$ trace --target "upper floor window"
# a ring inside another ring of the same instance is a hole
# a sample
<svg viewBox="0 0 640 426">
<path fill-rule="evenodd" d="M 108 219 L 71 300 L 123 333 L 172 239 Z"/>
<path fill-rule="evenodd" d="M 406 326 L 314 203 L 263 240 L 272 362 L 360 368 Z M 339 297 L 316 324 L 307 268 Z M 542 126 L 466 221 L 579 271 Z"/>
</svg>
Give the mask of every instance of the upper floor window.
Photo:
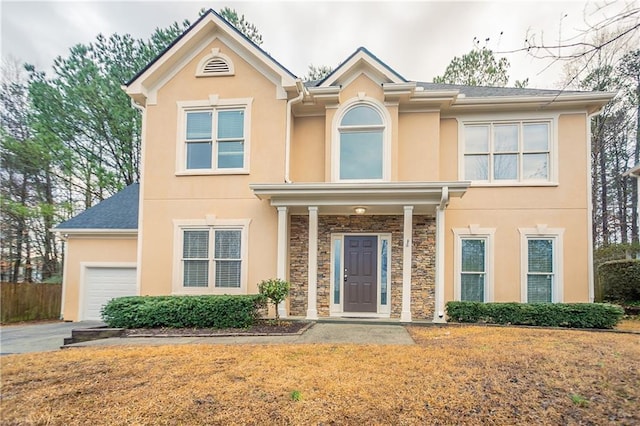
<svg viewBox="0 0 640 426">
<path fill-rule="evenodd" d="M 549 121 L 512 121 L 508 122 L 477 123 L 464 125 L 464 180 L 481 181 L 495 183 L 524 182 L 547 182 L 551 180 L 551 134 Z"/>
<path fill-rule="evenodd" d="M 343 114 L 338 124 L 337 169 L 337 180 L 382 180 L 387 179 L 387 174 L 385 164 L 387 157 L 385 145 L 385 122 L 381 113 L 375 108 L 367 104 L 358 103 Z"/>
<path fill-rule="evenodd" d="M 237 104 L 227 101 L 211 107 L 202 107 L 203 102 L 188 103 L 181 111 L 182 119 L 178 151 L 178 172 L 186 174 L 235 173 L 248 173 L 248 132 L 249 125 L 248 113 L 249 109 L 248 105 Z M 192 108 L 190 104 L 196 104 Z"/>
</svg>

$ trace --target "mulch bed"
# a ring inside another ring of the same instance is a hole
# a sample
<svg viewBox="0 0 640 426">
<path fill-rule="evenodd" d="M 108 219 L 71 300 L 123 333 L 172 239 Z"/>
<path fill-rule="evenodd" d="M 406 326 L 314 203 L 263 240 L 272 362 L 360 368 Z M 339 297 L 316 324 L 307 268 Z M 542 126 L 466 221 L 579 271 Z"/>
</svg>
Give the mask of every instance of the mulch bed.
<svg viewBox="0 0 640 426">
<path fill-rule="evenodd" d="M 210 328 L 168 328 L 126 329 L 123 333 L 122 337 L 203 337 L 244 336 L 283 335 L 300 334 L 312 325 L 312 323 L 300 321 L 287 321 L 261 320 L 249 328 L 224 328 L 220 329 Z"/>
</svg>

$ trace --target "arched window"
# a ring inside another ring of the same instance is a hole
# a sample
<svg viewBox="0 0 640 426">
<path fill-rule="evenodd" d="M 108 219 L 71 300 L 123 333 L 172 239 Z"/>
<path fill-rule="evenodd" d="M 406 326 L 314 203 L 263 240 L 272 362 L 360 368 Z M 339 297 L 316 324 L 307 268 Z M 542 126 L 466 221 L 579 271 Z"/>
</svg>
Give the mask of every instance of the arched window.
<svg viewBox="0 0 640 426">
<path fill-rule="evenodd" d="M 366 104 L 358 104 L 346 110 L 339 123 L 338 128 L 339 140 L 338 153 L 339 157 L 338 164 L 338 180 L 381 180 L 385 178 L 385 125 L 381 113 L 371 106 Z"/>
</svg>

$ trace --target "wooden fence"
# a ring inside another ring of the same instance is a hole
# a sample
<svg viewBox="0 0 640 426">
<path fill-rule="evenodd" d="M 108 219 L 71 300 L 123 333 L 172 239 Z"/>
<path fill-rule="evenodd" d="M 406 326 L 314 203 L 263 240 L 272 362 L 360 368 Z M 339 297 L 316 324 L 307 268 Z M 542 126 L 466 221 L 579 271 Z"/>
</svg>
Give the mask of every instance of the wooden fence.
<svg viewBox="0 0 640 426">
<path fill-rule="evenodd" d="M 11 283 L 1 283 L 0 286 L 0 306 L 0 319 L 2 323 L 6 323 L 35 320 L 56 319 L 60 318 L 62 286 L 61 284 Z"/>
</svg>

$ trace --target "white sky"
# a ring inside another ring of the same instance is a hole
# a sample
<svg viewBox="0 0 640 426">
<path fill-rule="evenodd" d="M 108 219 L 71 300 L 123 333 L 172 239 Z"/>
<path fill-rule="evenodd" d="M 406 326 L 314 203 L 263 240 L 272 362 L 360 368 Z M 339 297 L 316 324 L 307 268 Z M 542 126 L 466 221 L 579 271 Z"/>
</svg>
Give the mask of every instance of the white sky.
<svg viewBox="0 0 640 426">
<path fill-rule="evenodd" d="M 438 2 L 434 1 L 396 2 L 291 1 L 233 2 L 169 1 L 14 1 L 0 0 L 0 29 L 2 58 L 12 57 L 49 72 L 55 56 L 66 56 L 70 47 L 78 43 L 90 43 L 98 34 L 129 33 L 138 38 L 147 38 L 156 27 L 165 28 L 175 21 L 195 21 L 202 7 L 218 10 L 226 5 L 235 9 L 258 27 L 264 42 L 261 47 L 297 76 L 306 74 L 308 64 L 336 66 L 360 46 L 365 47 L 408 80 L 429 81 L 443 73 L 450 60 L 471 50 L 474 37 L 484 40 L 490 38 L 489 47 L 496 51 L 506 51 L 521 48 L 528 33 L 535 33 L 549 44 L 557 43 L 560 30 L 564 41 L 585 28 L 585 11 L 589 21 L 594 23 L 597 17 L 590 14 L 597 8 L 594 4 L 581 1 Z M 505 55 L 511 63 L 509 83 L 529 77 L 529 87 L 556 88 L 562 79 L 560 65 L 544 70 L 548 63 L 522 53 Z"/>
</svg>

